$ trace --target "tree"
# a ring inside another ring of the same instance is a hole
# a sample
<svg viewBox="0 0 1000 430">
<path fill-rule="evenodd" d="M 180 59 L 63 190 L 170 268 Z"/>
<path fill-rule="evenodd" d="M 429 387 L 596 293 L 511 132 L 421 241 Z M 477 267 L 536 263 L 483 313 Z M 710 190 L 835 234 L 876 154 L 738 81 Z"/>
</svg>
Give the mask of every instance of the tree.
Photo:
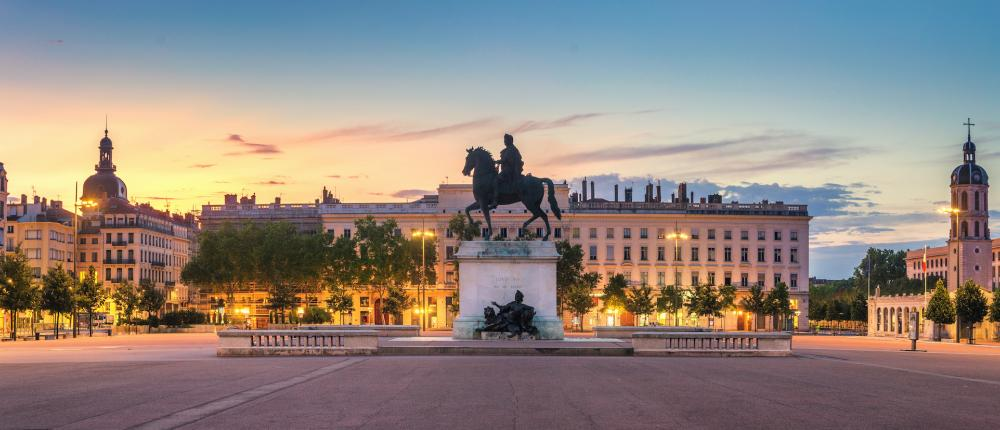
<svg viewBox="0 0 1000 430">
<path fill-rule="evenodd" d="M 989 310 L 988 318 L 993 322 L 995 326 L 994 329 L 997 330 L 996 324 L 1000 322 L 1000 291 L 994 291 L 993 296 Z"/>
<path fill-rule="evenodd" d="M 688 298 L 687 306 L 689 314 L 697 315 L 700 317 L 706 317 L 710 318 L 722 316 L 722 304 L 717 293 L 714 288 L 708 285 L 695 286 Z"/>
<path fill-rule="evenodd" d="M 940 340 L 941 325 L 946 324 L 951 324 L 955 322 L 956 314 L 955 307 L 943 280 L 938 280 L 934 291 L 928 303 L 925 315 L 927 319 L 932 321 L 936 324 L 938 333 L 935 337 L 935 340 Z"/>
<path fill-rule="evenodd" d="M 10 311 L 12 325 L 11 338 L 16 340 L 17 326 L 17 317 L 19 313 L 34 308 L 38 302 L 39 294 L 37 287 L 33 283 L 33 274 L 27 258 L 18 247 L 14 252 L 10 252 L 0 255 L 0 308 Z"/>
<path fill-rule="evenodd" d="M 578 284 L 584 270 L 583 265 L 583 252 L 582 247 L 578 244 L 571 244 L 568 240 L 555 241 L 555 246 L 559 256 L 556 268 L 556 287 L 557 309 L 561 313 L 567 290 Z"/>
<path fill-rule="evenodd" d="M 95 309 L 103 304 L 107 296 L 107 292 L 100 284 L 97 278 L 95 267 L 91 266 L 81 282 L 77 290 L 75 299 L 77 307 L 85 311 L 88 316 L 88 335 L 93 337 L 93 322 Z"/>
<path fill-rule="evenodd" d="M 788 286 L 784 283 L 780 281 L 772 290 L 767 293 L 766 300 L 766 307 L 767 313 L 771 315 L 773 319 L 775 328 L 784 327 L 784 321 L 791 313 L 789 294 Z"/>
<path fill-rule="evenodd" d="M 655 304 L 652 295 L 652 288 L 646 284 L 637 286 L 633 286 L 626 291 L 625 309 L 633 314 L 637 317 L 634 323 L 638 327 L 641 318 L 652 313 L 655 309 Z"/>
<path fill-rule="evenodd" d="M 975 324 L 982 322 L 988 311 L 987 301 L 981 287 L 972 280 L 967 280 L 963 285 L 959 287 L 956 293 L 955 305 L 956 315 L 960 322 L 968 328 L 968 341 L 970 344 L 974 343 L 973 334 L 973 329 Z"/>
<path fill-rule="evenodd" d="M 387 315 L 392 316 L 394 324 L 398 324 L 402 321 L 394 321 L 404 311 L 410 308 L 415 304 L 415 300 L 409 296 L 403 288 L 399 286 L 393 285 L 388 288 L 387 294 L 383 302 L 382 312 Z"/>
<path fill-rule="evenodd" d="M 584 316 L 597 305 L 593 299 L 593 293 L 600 281 L 601 275 L 595 272 L 589 272 L 582 275 L 578 281 L 565 292 L 564 305 L 577 317 L 579 330 L 583 332 L 584 326 Z"/>
<path fill-rule="evenodd" d="M 745 311 L 754 314 L 754 326 L 756 330 L 761 328 L 762 316 L 767 312 L 768 308 L 767 295 L 765 294 L 761 285 L 756 284 L 750 287 L 749 294 L 740 300 L 740 307 Z"/>
<path fill-rule="evenodd" d="M 674 285 L 660 287 L 659 295 L 656 300 L 656 311 L 673 315 L 674 325 L 679 327 L 680 323 L 680 312 L 683 308 L 685 300 L 684 297 L 684 292 L 681 288 Z"/>
<path fill-rule="evenodd" d="M 868 309 L 867 298 L 864 292 L 859 291 L 851 302 L 850 311 L 850 320 L 858 322 L 866 322 L 868 318 Z"/>
<path fill-rule="evenodd" d="M 395 220 L 389 219 L 379 224 L 371 215 L 354 222 L 357 230 L 358 254 L 358 261 L 355 278 L 359 288 L 367 289 L 376 299 L 376 303 L 382 303 L 391 287 L 401 287 L 406 283 L 415 263 L 412 258 L 407 258 L 408 254 L 405 248 Z M 384 324 L 383 312 L 376 312 L 377 324 Z"/>
<path fill-rule="evenodd" d="M 623 274 L 615 274 L 608 278 L 608 280 L 603 290 L 603 311 L 615 314 L 624 309 L 626 298 L 626 289 L 628 285 L 628 281 Z"/>
<path fill-rule="evenodd" d="M 340 315 L 340 322 L 343 323 L 344 315 L 353 312 L 354 308 L 353 296 L 346 288 L 340 287 L 329 287 L 328 289 L 329 295 L 326 301 L 328 307 L 331 311 Z"/>
<path fill-rule="evenodd" d="M 325 309 L 319 307 L 311 306 L 304 310 L 302 318 L 302 322 L 308 324 L 323 324 L 329 322 L 332 318 L 331 314 Z"/>
<path fill-rule="evenodd" d="M 470 241 L 481 235 L 481 221 L 475 221 L 470 223 L 467 218 L 462 214 L 456 214 L 448 221 L 448 228 L 451 233 L 459 242 L 464 241 Z"/>
<path fill-rule="evenodd" d="M 147 313 L 148 329 L 158 325 L 158 314 L 166 302 L 166 298 L 164 293 L 155 287 L 149 280 L 144 280 L 140 282 L 139 294 L 140 292 L 139 310 Z"/>
<path fill-rule="evenodd" d="M 118 287 L 111 295 L 112 299 L 119 311 L 121 316 L 121 324 L 131 324 L 134 314 L 139 308 L 142 297 L 141 293 L 133 284 L 126 282 Z"/>
<path fill-rule="evenodd" d="M 72 289 L 73 279 L 60 265 L 49 269 L 47 273 L 43 276 L 43 286 L 40 304 L 42 309 L 54 315 L 55 319 L 55 333 L 58 338 L 60 325 L 60 318 L 62 314 L 69 313 L 73 310 L 73 300 Z"/>
</svg>

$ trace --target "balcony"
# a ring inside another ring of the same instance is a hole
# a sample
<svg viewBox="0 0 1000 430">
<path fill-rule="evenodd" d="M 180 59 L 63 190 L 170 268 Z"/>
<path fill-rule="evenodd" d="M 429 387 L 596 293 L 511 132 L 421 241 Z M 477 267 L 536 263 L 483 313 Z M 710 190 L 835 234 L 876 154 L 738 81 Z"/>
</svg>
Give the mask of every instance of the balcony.
<svg viewBox="0 0 1000 430">
<path fill-rule="evenodd" d="M 135 264 L 136 262 L 134 258 L 132 259 L 123 258 L 119 258 L 117 259 L 105 259 L 103 260 L 103 264 L 124 264 L 128 265 Z"/>
<path fill-rule="evenodd" d="M 127 246 L 129 242 L 122 240 L 119 241 L 115 241 L 111 242 L 111 245 L 114 246 Z"/>
<path fill-rule="evenodd" d="M 164 262 L 160 261 L 150 261 L 150 264 L 155 267 L 164 267 L 166 266 Z"/>
<path fill-rule="evenodd" d="M 164 284 L 165 287 L 172 287 L 176 286 L 176 282 L 174 281 L 166 281 Z"/>
</svg>

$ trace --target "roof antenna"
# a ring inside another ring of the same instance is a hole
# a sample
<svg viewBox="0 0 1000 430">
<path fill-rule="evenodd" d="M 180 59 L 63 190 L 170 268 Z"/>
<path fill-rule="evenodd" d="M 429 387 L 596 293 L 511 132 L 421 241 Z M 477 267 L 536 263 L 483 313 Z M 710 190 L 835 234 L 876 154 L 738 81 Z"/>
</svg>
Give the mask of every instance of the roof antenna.
<svg viewBox="0 0 1000 430">
<path fill-rule="evenodd" d="M 104 133 L 105 131 L 105 137 L 109 136 L 108 135 L 108 116 L 106 113 L 105 118 L 105 128 Z"/>
</svg>

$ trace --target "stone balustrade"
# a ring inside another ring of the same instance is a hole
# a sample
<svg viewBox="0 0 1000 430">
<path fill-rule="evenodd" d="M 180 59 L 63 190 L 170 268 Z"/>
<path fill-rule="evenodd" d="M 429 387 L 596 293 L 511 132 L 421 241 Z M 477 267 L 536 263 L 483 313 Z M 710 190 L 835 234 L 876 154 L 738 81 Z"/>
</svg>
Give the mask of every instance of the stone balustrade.
<svg viewBox="0 0 1000 430">
<path fill-rule="evenodd" d="M 376 353 L 378 348 L 378 332 L 373 330 L 225 330 L 217 333 L 219 340 L 217 356 L 297 356 L 320 355 L 371 355 Z"/>
<path fill-rule="evenodd" d="M 638 356 L 791 356 L 791 347 L 792 337 L 790 333 L 779 332 L 638 332 L 632 335 L 633 353 Z"/>
<path fill-rule="evenodd" d="M 368 330 L 377 332 L 379 337 L 415 337 L 420 336 L 420 327 L 417 325 L 303 325 L 298 329 L 303 330 L 326 330 L 349 331 L 363 331 Z"/>
<path fill-rule="evenodd" d="M 672 333 L 681 332 L 685 333 L 692 332 L 711 332 L 712 330 L 708 328 L 677 326 L 595 326 L 593 329 L 595 338 L 612 339 L 631 339 L 633 334 L 642 332 L 659 333 Z"/>
</svg>

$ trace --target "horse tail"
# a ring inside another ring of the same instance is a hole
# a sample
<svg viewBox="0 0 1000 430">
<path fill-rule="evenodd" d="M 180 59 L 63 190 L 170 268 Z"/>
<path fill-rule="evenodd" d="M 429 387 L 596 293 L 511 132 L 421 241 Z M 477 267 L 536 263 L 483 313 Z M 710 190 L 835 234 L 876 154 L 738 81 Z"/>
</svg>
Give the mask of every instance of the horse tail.
<svg viewBox="0 0 1000 430">
<path fill-rule="evenodd" d="M 555 193 L 553 181 L 548 178 L 539 178 L 543 183 L 547 185 L 548 189 L 548 201 L 551 209 L 553 213 L 557 219 L 561 220 L 561 211 L 558 205 Z"/>
</svg>

